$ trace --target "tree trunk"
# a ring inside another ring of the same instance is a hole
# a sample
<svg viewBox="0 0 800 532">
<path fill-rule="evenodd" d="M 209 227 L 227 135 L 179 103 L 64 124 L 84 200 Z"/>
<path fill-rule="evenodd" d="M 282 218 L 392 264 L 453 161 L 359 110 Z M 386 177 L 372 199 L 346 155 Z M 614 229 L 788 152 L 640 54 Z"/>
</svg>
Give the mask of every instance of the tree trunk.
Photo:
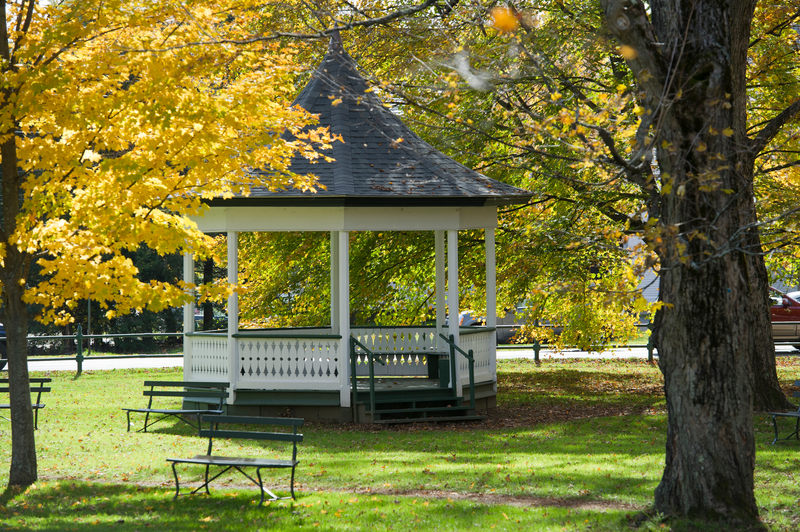
<svg viewBox="0 0 800 532">
<path fill-rule="evenodd" d="M 20 126 L 13 115 L 6 118 L 9 125 L 1 132 L 5 138 L 0 144 L 0 189 L 2 204 L 2 226 L 0 237 L 6 253 L 0 266 L 0 282 L 2 286 L 2 316 L 7 338 L 9 393 L 12 439 L 11 450 L 12 454 L 9 475 L 9 486 L 27 486 L 37 481 L 37 464 L 34 431 L 34 420 L 29 387 L 30 383 L 27 362 L 27 341 L 28 309 L 22 298 L 30 265 L 30 256 L 8 242 L 16 231 L 16 221 L 20 211 L 20 177 L 18 173 L 18 157 L 16 145 L 16 133 Z M 10 53 L 6 7 L 4 3 L 0 8 L 0 58 L 3 64 L 3 73 L 16 69 Z M 12 101 L 18 95 L 7 85 L 2 90 L 0 97 L 4 102 Z"/>
<path fill-rule="evenodd" d="M 752 333 L 755 319 L 749 312 L 747 287 L 742 281 L 741 271 L 737 262 L 715 261 L 702 269 L 676 268 L 664 272 L 660 289 L 665 302 L 672 305 L 658 313 L 658 332 L 659 366 L 664 374 L 668 416 L 668 427 L 665 471 L 655 494 L 656 508 L 663 513 L 714 519 L 752 521 L 757 518 L 753 476 L 755 456 L 751 394 L 751 357 L 742 356 L 741 348 L 753 343 Z"/>
<path fill-rule="evenodd" d="M 769 308 L 769 280 L 757 231 L 753 230 L 746 236 L 750 240 L 748 248 L 755 253 L 747 256 L 749 285 L 751 293 L 751 301 L 756 302 L 752 307 L 755 320 L 754 329 L 754 345 L 751 352 L 752 356 L 751 371 L 753 395 L 753 406 L 755 411 L 778 411 L 795 410 L 796 406 L 791 403 L 781 388 L 777 377 L 775 349 L 771 326 L 771 318 Z M 755 222 L 755 209 L 752 208 L 752 218 Z M 749 202 L 751 208 L 753 202 Z"/>
<path fill-rule="evenodd" d="M 658 254 L 661 266 L 661 297 L 665 305 L 656 316 L 655 340 L 659 350 L 659 365 L 664 375 L 668 417 L 665 470 L 655 493 L 655 507 L 662 513 L 733 522 L 756 523 L 759 517 L 754 494 L 753 361 L 767 346 L 761 331 L 766 305 L 760 276 L 754 286 L 748 280 L 749 274 L 760 275 L 757 265 L 748 260 L 747 245 L 753 243 L 741 229 L 752 220 L 743 206 L 752 201 L 752 169 L 739 164 L 747 154 L 745 70 L 748 37 L 754 2 L 654 0 L 647 7 L 634 0 L 602 0 L 609 31 L 632 49 L 625 54 L 638 83 L 638 94 L 645 110 L 638 140 L 643 152 L 655 149 L 659 169 L 660 187 L 658 198 L 650 206 L 649 218 L 654 225 L 647 238 Z M 652 144 L 641 146 L 650 137 Z"/>
<path fill-rule="evenodd" d="M 29 486 L 37 480 L 37 462 L 34 429 L 34 419 L 29 388 L 29 375 L 27 363 L 27 331 L 28 319 L 27 306 L 22 300 L 23 287 L 16 283 L 10 283 L 3 277 L 4 326 L 6 330 L 8 354 L 8 373 L 10 393 L 12 441 L 11 450 L 12 455 L 8 482 L 9 486 Z"/>
</svg>

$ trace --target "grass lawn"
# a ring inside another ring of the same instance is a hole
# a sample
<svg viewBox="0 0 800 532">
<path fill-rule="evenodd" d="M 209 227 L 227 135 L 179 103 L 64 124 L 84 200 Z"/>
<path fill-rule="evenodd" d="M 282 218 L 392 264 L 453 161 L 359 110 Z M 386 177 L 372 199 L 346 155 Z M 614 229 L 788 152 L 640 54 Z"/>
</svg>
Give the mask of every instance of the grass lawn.
<svg viewBox="0 0 800 532">
<path fill-rule="evenodd" d="M 498 407 L 487 423 L 393 427 L 305 425 L 296 483 L 298 501 L 275 502 L 258 509 L 256 489 L 234 474 L 212 484 L 211 497 L 199 495 L 172 500 L 175 485 L 166 457 L 187 457 L 205 453 L 205 443 L 187 425 L 174 421 L 163 422 L 152 433 L 127 433 L 124 406 L 144 406 L 143 379 L 181 380 L 176 370 L 122 370 L 84 373 L 77 380 L 71 372 L 51 372 L 53 392 L 46 398 L 47 408 L 40 412 L 37 440 L 40 481 L 23 493 L 6 492 L 0 500 L 0 530 L 321 530 L 631 530 L 713 530 L 700 523 L 672 522 L 663 528 L 658 516 L 644 517 L 663 469 L 666 422 L 661 375 L 657 368 L 640 361 L 610 360 L 548 360 L 537 366 L 530 360 L 499 361 Z M 800 465 L 800 442 L 788 441 L 772 447 L 772 424 L 766 415 L 756 416 L 756 493 L 763 520 L 770 530 L 797 530 L 800 526 L 800 490 L 793 478 Z M 215 452 L 225 455 L 285 455 L 286 451 L 261 442 L 221 442 Z M 0 482 L 6 485 L 10 455 L 10 424 L 0 418 Z M 779 358 L 779 377 L 786 386 L 800 377 L 800 361 L 791 356 Z M 264 471 L 275 491 L 286 493 L 288 472 Z M 199 480 L 201 468 L 180 467 L 182 484 Z"/>
</svg>

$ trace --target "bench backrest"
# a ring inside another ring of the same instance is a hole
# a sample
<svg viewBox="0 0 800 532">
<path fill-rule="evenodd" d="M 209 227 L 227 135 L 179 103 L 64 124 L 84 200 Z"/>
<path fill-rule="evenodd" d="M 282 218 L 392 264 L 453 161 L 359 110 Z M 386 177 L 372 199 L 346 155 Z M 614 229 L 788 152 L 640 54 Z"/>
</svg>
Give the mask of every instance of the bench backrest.
<svg viewBox="0 0 800 532">
<path fill-rule="evenodd" d="M 44 384 L 52 382 L 52 378 L 29 378 L 29 389 L 30 393 L 36 393 L 37 395 L 35 402 L 37 404 L 41 402 L 41 393 L 51 392 L 51 388 L 48 386 L 44 386 Z M 0 393 L 9 393 L 10 389 L 9 385 L 11 381 L 7 378 L 0 379 Z"/>
<path fill-rule="evenodd" d="M 209 438 L 208 455 L 212 454 L 213 438 L 226 438 L 291 442 L 293 446 L 292 460 L 296 460 L 298 443 L 303 441 L 303 435 L 297 433 L 298 428 L 304 424 L 304 418 L 278 418 L 243 416 L 209 415 L 202 415 L 200 425 L 199 436 Z M 220 425 L 235 425 L 233 424 L 247 425 L 292 427 L 292 432 L 266 432 L 239 430 L 219 429 Z M 203 429 L 203 423 L 208 423 L 210 428 Z"/>
<path fill-rule="evenodd" d="M 800 388 L 800 380 L 793 382 L 793 386 L 796 387 Z M 793 393 L 793 397 L 797 398 L 800 397 L 800 392 L 796 391 L 794 392 Z M 798 406 L 798 412 L 800 412 L 800 406 Z"/>
<path fill-rule="evenodd" d="M 148 390 L 144 390 L 143 395 L 149 398 L 148 408 L 152 407 L 152 401 L 154 397 L 179 397 L 198 402 L 217 403 L 218 409 L 222 409 L 223 403 L 230 393 L 226 390 L 230 383 L 224 382 L 194 381 L 144 381 L 144 386 L 151 388 Z"/>
</svg>

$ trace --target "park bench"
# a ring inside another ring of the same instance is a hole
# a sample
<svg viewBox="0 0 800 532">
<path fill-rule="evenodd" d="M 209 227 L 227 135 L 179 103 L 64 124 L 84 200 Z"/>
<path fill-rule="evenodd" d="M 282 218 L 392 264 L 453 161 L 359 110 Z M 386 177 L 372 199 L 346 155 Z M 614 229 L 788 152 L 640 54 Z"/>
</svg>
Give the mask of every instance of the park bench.
<svg viewBox="0 0 800 532">
<path fill-rule="evenodd" d="M 775 433 L 775 438 L 772 443 L 774 445 L 778 440 L 778 428 L 776 419 L 779 417 L 784 417 L 795 418 L 796 422 L 795 429 L 790 435 L 782 439 L 789 439 L 793 436 L 800 440 L 800 406 L 798 410 L 789 412 L 779 413 L 770 412 L 769 415 L 772 415 L 772 419 Z M 794 382 L 794 387 L 800 387 L 800 380 Z M 800 392 L 793 392 L 793 397 L 800 397 Z"/>
<path fill-rule="evenodd" d="M 130 431 L 131 423 L 131 413 L 145 413 L 144 427 L 137 432 L 147 432 L 148 427 L 170 417 L 175 417 L 180 420 L 195 428 L 200 429 L 199 416 L 203 414 L 223 414 L 223 401 L 228 397 L 228 382 L 181 381 L 144 381 L 144 387 L 149 389 L 144 390 L 143 395 L 149 398 L 147 408 L 123 408 L 127 413 L 128 432 Z M 155 397 L 166 398 L 181 398 L 185 401 L 189 401 L 207 405 L 207 407 L 191 409 L 181 408 L 155 408 L 152 403 Z M 159 415 L 155 420 L 150 421 L 150 414 Z M 190 415 L 198 420 L 196 426 L 190 419 Z"/>
<path fill-rule="evenodd" d="M 42 393 L 47 393 L 51 391 L 50 386 L 44 386 L 44 384 L 52 382 L 52 378 L 29 378 L 29 384 L 30 393 L 36 393 L 36 399 L 31 401 L 34 414 L 34 428 L 38 430 L 38 411 L 46 406 L 41 401 L 41 397 Z M 0 380 L 0 393 L 9 393 L 9 379 L 5 378 Z M 11 404 L 0 404 L 0 409 L 11 409 Z"/>
<path fill-rule="evenodd" d="M 259 506 L 263 505 L 265 492 L 270 495 L 270 501 L 284 499 L 295 499 L 294 486 L 295 469 L 298 464 L 297 455 L 297 443 L 303 441 L 303 435 L 297 433 L 298 427 L 303 425 L 305 419 L 297 418 L 264 418 L 260 417 L 203 415 L 199 424 L 208 423 L 210 427 L 199 431 L 200 437 L 208 437 L 207 454 L 197 455 L 192 458 L 167 458 L 171 462 L 176 485 L 175 500 L 180 495 L 179 479 L 176 469 L 177 464 L 195 464 L 205 466 L 204 483 L 189 493 L 194 494 L 205 488 L 206 494 L 210 495 L 209 484 L 230 469 L 235 469 L 259 487 L 260 493 Z M 281 459 L 242 457 L 228 457 L 212 455 L 214 438 L 222 438 L 288 442 L 292 443 L 292 459 Z M 291 468 L 290 497 L 279 497 L 263 486 L 261 470 L 271 468 L 286 469 Z M 228 425 L 251 425 L 291 427 L 293 432 L 267 432 L 235 430 Z M 212 466 L 223 469 L 209 479 L 209 471 Z M 257 480 L 242 469 L 255 467 Z M 225 429 L 220 429 L 220 425 L 226 425 Z"/>
</svg>

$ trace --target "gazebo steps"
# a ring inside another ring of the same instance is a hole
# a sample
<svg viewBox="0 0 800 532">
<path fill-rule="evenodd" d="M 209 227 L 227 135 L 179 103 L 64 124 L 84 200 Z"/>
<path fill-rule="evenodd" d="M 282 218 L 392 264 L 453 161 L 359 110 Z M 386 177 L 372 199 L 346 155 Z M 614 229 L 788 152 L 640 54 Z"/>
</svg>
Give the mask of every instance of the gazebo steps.
<svg viewBox="0 0 800 532">
<path fill-rule="evenodd" d="M 373 411 L 370 407 L 369 394 L 359 393 L 355 404 L 360 411 L 359 419 L 368 423 L 378 423 L 385 424 L 454 421 L 473 421 L 485 419 L 485 416 L 478 416 L 472 406 L 464 405 L 462 398 L 453 398 L 451 390 L 431 390 L 429 394 L 420 393 L 398 397 L 384 393 L 376 393 Z"/>
</svg>

